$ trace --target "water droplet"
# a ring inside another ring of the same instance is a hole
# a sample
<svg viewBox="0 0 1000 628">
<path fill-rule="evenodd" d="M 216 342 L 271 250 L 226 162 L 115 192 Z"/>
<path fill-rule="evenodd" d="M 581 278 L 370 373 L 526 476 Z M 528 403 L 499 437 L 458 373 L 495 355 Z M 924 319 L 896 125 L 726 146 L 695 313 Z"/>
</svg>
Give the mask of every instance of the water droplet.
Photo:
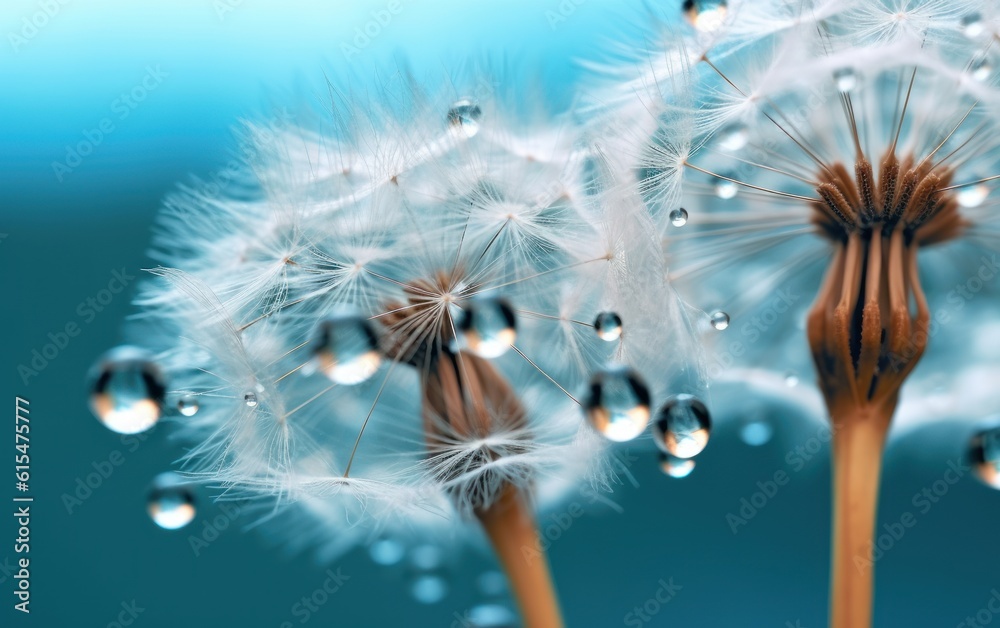
<svg viewBox="0 0 1000 628">
<path fill-rule="evenodd" d="M 514 628 L 517 624 L 517 618 L 513 611 L 506 606 L 499 604 L 480 604 L 469 610 L 464 620 L 463 626 L 467 625 L 471 628 Z"/>
<path fill-rule="evenodd" d="M 960 206 L 968 208 L 972 208 L 980 206 L 986 199 L 989 195 L 990 190 L 988 186 L 983 184 L 965 187 L 959 190 L 956 197 Z"/>
<path fill-rule="evenodd" d="M 698 30 L 704 32 L 711 32 L 716 30 L 724 24 L 727 12 L 727 0 L 684 0 L 682 8 L 686 19 Z"/>
<path fill-rule="evenodd" d="M 399 563 L 403 558 L 405 551 L 405 547 L 400 542 L 393 539 L 385 538 L 377 541 L 370 546 L 369 551 L 370 558 L 378 565 L 389 566 Z"/>
<path fill-rule="evenodd" d="M 623 330 L 621 318 L 615 312 L 606 311 L 598 314 L 594 324 L 595 330 L 599 338 L 608 342 L 612 342 L 620 338 Z"/>
<path fill-rule="evenodd" d="M 725 311 L 717 310 L 710 314 L 710 321 L 713 328 L 717 330 L 722 331 L 728 328 L 730 324 L 730 317 Z"/>
<path fill-rule="evenodd" d="M 739 186 L 734 181 L 718 177 L 714 181 L 714 189 L 717 197 L 726 200 L 734 198 L 738 194 Z"/>
<path fill-rule="evenodd" d="M 971 75 L 976 81 L 983 82 L 987 81 L 992 73 L 993 68 L 987 55 L 981 54 L 972 59 L 969 70 Z"/>
<path fill-rule="evenodd" d="M 631 440 L 640 434 L 649 422 L 650 414 L 650 392 L 637 373 L 624 366 L 612 365 L 597 372 L 590 381 L 584 404 L 586 415 L 595 429 L 610 440 L 620 442 Z"/>
<path fill-rule="evenodd" d="M 491 597 L 498 597 L 504 594 L 507 588 L 507 581 L 505 576 L 499 571 L 487 571 L 480 574 L 477 579 L 477 586 L 479 590 L 484 596 Z"/>
<path fill-rule="evenodd" d="M 852 91 L 857 87 L 858 79 L 856 72 L 853 68 L 842 68 L 834 71 L 833 76 L 837 90 L 843 93 L 848 93 Z"/>
<path fill-rule="evenodd" d="M 749 131 L 747 126 L 741 123 L 733 123 L 723 128 L 719 133 L 719 144 L 722 149 L 732 152 L 739 151 L 747 145 L 749 140 Z"/>
<path fill-rule="evenodd" d="M 245 393 L 244 398 L 244 402 L 246 406 L 252 408 L 258 406 L 258 398 L 255 392 L 250 391 Z"/>
<path fill-rule="evenodd" d="M 961 27 L 964 34 L 970 38 L 977 38 L 985 32 L 986 28 L 981 15 L 978 13 L 970 13 L 962 18 L 961 23 Z"/>
<path fill-rule="evenodd" d="M 970 459 L 976 474 L 983 483 L 992 488 L 1000 489 L 1000 426 L 994 420 L 990 426 L 979 429 L 973 436 L 970 445 Z"/>
<path fill-rule="evenodd" d="M 448 121 L 452 128 L 462 133 L 465 137 L 470 138 L 474 136 L 478 133 L 480 126 L 479 121 L 482 115 L 482 111 L 479 105 L 475 101 L 468 99 L 462 99 L 455 102 L 449 110 L 447 115 Z"/>
<path fill-rule="evenodd" d="M 673 227 L 682 227 L 687 224 L 689 215 L 686 209 L 682 208 L 678 208 L 670 211 L 669 218 Z"/>
<path fill-rule="evenodd" d="M 751 446 L 761 446 L 769 442 L 773 435 L 773 428 L 768 422 L 761 420 L 754 420 L 746 423 L 740 428 L 740 437 L 743 442 Z"/>
<path fill-rule="evenodd" d="M 442 564 L 443 558 L 443 551 L 437 546 L 429 544 L 424 544 L 413 548 L 410 553 L 410 563 L 417 569 L 423 571 L 431 571 L 436 569 Z"/>
<path fill-rule="evenodd" d="M 183 395 L 177 402 L 177 409 L 180 414 L 186 417 L 194 416 L 199 410 L 200 406 L 196 396 L 192 395 Z"/>
<path fill-rule="evenodd" d="M 790 387 L 794 387 L 799 384 L 800 380 L 797 374 L 793 372 L 787 372 L 784 379 L 786 386 Z"/>
<path fill-rule="evenodd" d="M 447 595 L 448 589 L 447 582 L 441 577 L 434 575 L 422 575 L 415 578 L 411 586 L 411 593 L 416 601 L 423 604 L 434 604 L 440 602 Z"/>
<path fill-rule="evenodd" d="M 516 323 L 514 311 L 503 299 L 491 296 L 477 296 L 462 304 L 462 311 L 457 324 L 466 348 L 483 358 L 494 358 L 503 355 L 510 347 L 516 337 Z"/>
<path fill-rule="evenodd" d="M 172 530 L 182 528 L 191 522 L 196 515 L 195 496 L 188 483 L 178 474 L 172 472 L 160 473 L 155 479 L 148 495 L 147 511 L 154 522 L 162 528 Z"/>
<path fill-rule="evenodd" d="M 680 458 L 690 458 L 698 454 L 704 449 L 708 442 L 711 426 L 710 416 L 707 407 L 697 398 L 689 394 L 681 394 L 670 397 L 661 408 L 654 423 L 654 432 L 656 444 L 665 452 Z"/>
<path fill-rule="evenodd" d="M 696 464 L 694 459 L 689 459 L 679 458 L 668 453 L 660 451 L 659 454 L 659 461 L 660 467 L 664 474 L 674 478 L 684 478 L 691 474 L 694 469 Z"/>
<path fill-rule="evenodd" d="M 95 416 L 109 429 L 122 434 L 133 434 L 147 430 L 155 424 L 161 416 L 166 393 L 165 379 L 161 370 L 152 360 L 151 354 L 139 348 L 128 346 L 120 346 L 105 353 L 90 370 L 90 407 Z"/>
<path fill-rule="evenodd" d="M 365 381 L 373 375 L 381 364 L 382 358 L 378 350 L 378 339 L 370 323 L 365 317 L 353 312 L 340 312 L 325 319 L 318 326 L 313 348 L 314 359 L 317 369 L 321 371 L 333 382 L 344 385 L 354 385 Z"/>
</svg>

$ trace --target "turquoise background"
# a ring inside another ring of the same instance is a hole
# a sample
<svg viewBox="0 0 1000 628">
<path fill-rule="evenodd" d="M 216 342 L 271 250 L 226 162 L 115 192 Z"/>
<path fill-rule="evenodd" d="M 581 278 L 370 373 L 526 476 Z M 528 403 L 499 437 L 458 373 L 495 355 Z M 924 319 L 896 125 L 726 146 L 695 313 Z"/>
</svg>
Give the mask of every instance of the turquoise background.
<svg viewBox="0 0 1000 628">
<path fill-rule="evenodd" d="M 241 530 L 253 521 L 242 515 L 197 557 L 187 539 L 224 512 L 202 495 L 198 520 L 187 529 L 169 533 L 154 527 L 144 512 L 145 487 L 182 452 L 163 429 L 154 429 L 137 447 L 104 429 L 86 410 L 85 371 L 99 354 L 119 341 L 135 282 L 89 322 L 77 306 L 106 287 L 116 268 L 137 275 L 152 262 L 145 256 L 152 222 L 163 196 L 192 173 L 207 177 L 223 168 L 235 149 L 230 130 L 237 122 L 286 105 L 291 112 L 323 106 L 325 76 L 364 82 L 402 56 L 418 71 L 439 72 L 468 59 L 507 63 L 527 77 L 543 76 L 557 104 L 570 103 L 579 72 L 575 58 L 599 59 L 608 41 L 635 36 L 647 13 L 640 2 L 585 0 L 552 29 L 545 11 L 560 11 L 559 1 L 454 2 L 401 0 L 403 9 L 361 53 L 347 60 L 341 49 L 385 2 L 245 1 L 222 13 L 213 0 L 67 2 L 27 41 L 11 40 L 46 2 L 7 0 L 0 8 L 0 228 L 0 263 L 3 269 L 3 399 L 11 406 L 15 393 L 30 399 L 32 415 L 32 614 L 13 614 L 12 578 L 0 569 L 0 626 L 113 627 L 124 602 L 141 606 L 135 627 L 278 627 L 285 621 L 300 625 L 290 608 L 322 584 L 328 567 L 339 567 L 351 579 L 308 623 L 317 626 L 448 626 L 479 599 L 472 580 L 493 562 L 486 552 L 457 554 L 449 567 L 451 592 L 440 605 L 420 606 L 409 598 L 405 572 L 375 567 L 360 549 L 331 565 L 319 565 L 308 555 L 289 556 L 267 539 L 272 534 Z M 785 464 L 785 453 L 796 444 L 778 437 L 762 448 L 746 447 L 731 428 L 718 430 L 692 477 L 679 482 L 661 476 L 649 449 L 632 451 L 634 482 L 624 478 L 614 493 L 622 512 L 591 507 L 551 544 L 551 557 L 569 626 L 624 626 L 630 611 L 656 594 L 661 578 L 682 585 L 676 597 L 645 626 L 825 626 L 829 526 L 827 451 L 823 451 L 736 535 L 725 517 Z M 967 477 L 925 514 L 878 564 L 877 626 L 955 626 L 984 607 L 1000 582 L 999 495 Z M 912 506 L 912 496 L 942 477 L 946 466 L 918 463 L 902 442 L 886 471 L 881 520 L 890 524 Z M 51 165 L 106 117 L 115 125 L 91 154 L 59 182 Z M 46 367 L 24 384 L 16 370 L 70 322 L 82 329 Z M 119 450 L 124 462 L 70 515 L 60 498 Z M 168 74 L 126 118 L 119 119 L 114 101 L 142 80 L 150 65 Z M 0 500 L 13 495 L 12 431 L 0 436 Z M 0 516 L 0 567 L 13 555 L 14 522 Z"/>
</svg>

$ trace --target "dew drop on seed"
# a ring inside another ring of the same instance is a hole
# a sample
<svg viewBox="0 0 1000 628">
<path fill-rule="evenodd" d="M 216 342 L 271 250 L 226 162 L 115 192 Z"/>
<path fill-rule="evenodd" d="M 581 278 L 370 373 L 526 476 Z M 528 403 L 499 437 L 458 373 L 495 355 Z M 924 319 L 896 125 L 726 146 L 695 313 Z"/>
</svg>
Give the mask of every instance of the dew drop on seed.
<svg viewBox="0 0 1000 628">
<path fill-rule="evenodd" d="M 696 463 L 694 459 L 689 459 L 679 458 L 668 453 L 660 451 L 659 454 L 659 464 L 662 472 L 670 477 L 677 478 L 685 478 L 693 472 Z"/>
<path fill-rule="evenodd" d="M 516 338 L 516 321 L 514 312 L 507 302 L 501 298 L 492 296 L 477 296 L 462 304 L 462 311 L 458 321 L 458 328 L 464 342 L 464 346 L 477 355 L 486 358 L 496 358 L 507 352 Z"/>
<path fill-rule="evenodd" d="M 170 530 L 182 528 L 191 522 L 196 514 L 195 498 L 194 493 L 189 484 L 177 474 L 172 472 L 160 473 L 155 479 L 149 493 L 147 503 L 147 512 L 152 519 L 159 527 Z"/>
<path fill-rule="evenodd" d="M 711 424 L 710 416 L 707 407 L 697 398 L 689 394 L 679 394 L 669 398 L 661 408 L 654 423 L 655 442 L 665 452 L 680 458 L 690 458 L 700 453 L 705 447 L 709 439 Z"/>
<path fill-rule="evenodd" d="M 773 435 L 773 427 L 767 421 L 759 420 L 754 420 L 746 423 L 740 428 L 740 438 L 745 444 L 756 447 L 764 445 L 770 441 Z"/>
<path fill-rule="evenodd" d="M 714 190 L 717 197 L 721 199 L 728 200 L 734 198 L 738 192 L 738 185 L 733 181 L 721 178 L 716 178 L 714 185 Z"/>
<path fill-rule="evenodd" d="M 725 311 L 717 310 L 710 314 L 710 321 L 713 328 L 720 331 L 726 330 L 730 324 L 730 317 Z"/>
<path fill-rule="evenodd" d="M 621 337 L 623 329 L 621 318 L 614 312 L 606 311 L 598 314 L 595 321 L 594 326 L 596 332 L 599 338 L 607 342 L 613 342 Z"/>
<path fill-rule="evenodd" d="M 250 391 L 245 393 L 244 398 L 244 402 L 246 406 L 252 408 L 258 406 L 258 398 L 256 392 Z"/>
<path fill-rule="evenodd" d="M 785 385 L 790 388 L 795 387 L 799 384 L 800 381 L 798 375 L 795 373 L 790 371 L 785 374 L 784 379 Z"/>
<path fill-rule="evenodd" d="M 985 25 L 982 16 L 978 13 L 970 13 L 962 18 L 961 23 L 961 27 L 964 34 L 970 38 L 977 38 L 985 32 Z"/>
<path fill-rule="evenodd" d="M 444 599 L 448 591 L 448 586 L 446 581 L 438 575 L 420 575 L 414 579 L 411 585 L 411 593 L 415 600 L 422 604 L 435 604 Z"/>
<path fill-rule="evenodd" d="M 969 457 L 977 477 L 985 484 L 991 488 L 1000 489 L 1000 425 L 994 422 L 987 427 L 979 429 L 973 436 L 970 443 Z"/>
<path fill-rule="evenodd" d="M 844 68 L 834 71 L 833 76 L 837 90 L 842 93 L 847 93 L 851 92 L 857 87 L 858 79 L 856 72 L 853 68 Z"/>
<path fill-rule="evenodd" d="M 682 5 L 682 9 L 687 20 L 697 30 L 703 32 L 713 32 L 722 26 L 725 21 L 727 12 L 727 0 L 685 0 Z"/>
<path fill-rule="evenodd" d="M 375 541 L 369 548 L 369 555 L 372 561 L 379 565 L 386 566 L 394 565 L 400 562 L 403 558 L 405 553 L 405 549 L 402 543 L 394 539 L 386 538 Z"/>
<path fill-rule="evenodd" d="M 739 151 L 747 145 L 749 140 L 749 131 L 746 125 L 739 123 L 733 123 L 723 128 L 719 134 L 719 144 L 722 149 L 727 151 L 734 152 Z"/>
<path fill-rule="evenodd" d="M 689 215 L 686 209 L 682 208 L 678 208 L 670 211 L 669 218 L 673 227 L 682 227 L 687 224 Z"/>
<path fill-rule="evenodd" d="M 989 59 L 984 53 L 975 57 L 970 64 L 969 72 L 975 81 L 984 82 L 988 80 L 993 70 L 992 64 L 991 64 Z"/>
<path fill-rule="evenodd" d="M 166 394 L 165 378 L 159 367 L 153 362 L 151 354 L 139 348 L 130 346 L 120 346 L 105 353 L 90 370 L 90 407 L 95 416 L 110 430 L 123 434 L 132 434 L 144 431 L 153 426 L 161 417 Z"/>
<path fill-rule="evenodd" d="M 972 208 L 980 206 L 984 202 L 988 196 L 990 191 L 988 186 L 984 184 L 980 184 L 963 188 L 958 191 L 956 198 L 960 206 L 967 208 Z"/>
<path fill-rule="evenodd" d="M 183 395 L 177 402 L 177 409 L 180 414 L 186 417 L 194 416 L 199 410 L 200 406 L 196 396 L 192 395 Z"/>
<path fill-rule="evenodd" d="M 468 611 L 465 621 L 462 625 L 466 625 L 472 628 L 515 628 L 517 625 L 517 618 L 511 609 L 504 605 L 500 604 L 479 604 Z"/>
<path fill-rule="evenodd" d="M 340 312 L 322 321 L 318 326 L 313 347 L 313 358 L 317 369 L 335 383 L 345 385 L 354 385 L 365 381 L 375 373 L 381 364 L 382 358 L 378 348 L 378 338 L 369 321 L 364 317 L 354 312 Z"/>
<path fill-rule="evenodd" d="M 480 127 L 479 121 L 481 117 L 482 113 L 480 106 L 475 101 L 468 99 L 462 99 L 455 102 L 449 110 L 447 115 L 448 121 L 452 128 L 468 138 L 475 136 L 478 132 Z"/>
<path fill-rule="evenodd" d="M 507 588 L 507 580 L 503 573 L 491 570 L 482 573 L 478 576 L 476 581 L 477 587 L 481 594 L 488 597 L 498 597 L 504 594 Z"/>
<path fill-rule="evenodd" d="M 443 553 L 441 548 L 435 545 L 429 544 L 424 544 L 413 548 L 410 553 L 410 562 L 415 569 L 422 571 L 431 571 L 440 567 L 443 561 Z"/>
<path fill-rule="evenodd" d="M 604 368 L 596 373 L 590 381 L 583 406 L 588 419 L 594 428 L 610 440 L 620 442 L 631 440 L 642 433 L 649 421 L 650 415 L 650 392 L 637 373 L 624 366 L 613 365 Z"/>
</svg>

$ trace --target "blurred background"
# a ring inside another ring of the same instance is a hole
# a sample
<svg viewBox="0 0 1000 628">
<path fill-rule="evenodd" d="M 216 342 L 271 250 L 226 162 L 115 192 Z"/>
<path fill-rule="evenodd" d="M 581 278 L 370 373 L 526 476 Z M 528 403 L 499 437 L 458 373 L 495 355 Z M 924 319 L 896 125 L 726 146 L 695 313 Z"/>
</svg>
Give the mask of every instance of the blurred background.
<svg viewBox="0 0 1000 628">
<path fill-rule="evenodd" d="M 421 579 L 431 548 L 396 557 L 390 543 L 373 559 L 364 548 L 326 565 L 307 554 L 288 555 L 269 531 L 250 530 L 252 515 L 213 504 L 209 491 L 199 492 L 197 518 L 177 532 L 158 529 L 144 511 L 148 485 L 184 451 L 161 426 L 139 437 L 121 437 L 104 428 L 87 410 L 86 370 L 100 353 L 122 340 L 120 331 L 142 272 L 154 217 L 165 194 L 194 175 L 208 180 L 237 154 L 232 131 L 240 120 L 323 108 L 327 77 L 351 77 L 363 84 L 405 59 L 418 74 L 456 67 L 468 59 L 499 61 L 543 82 L 556 104 L 570 105 L 582 60 L 599 59 L 612 40 L 635 37 L 646 15 L 644 4 L 605 0 L 284 2 L 280 9 L 259 0 L 92 1 L 6 0 L 0 11 L 0 254 L 5 312 L 3 397 L 10 406 L 16 394 L 31 401 L 31 615 L 14 612 L 15 521 L 0 517 L 0 626 L 178 626 L 471 626 L 470 610 L 485 603 L 510 605 L 488 551 L 442 549 L 433 584 Z M 586 515 L 566 517 L 575 507 L 542 518 L 557 583 L 569 626 L 825 626 L 829 532 L 829 456 L 812 386 L 806 381 L 762 396 L 736 392 L 716 396 L 721 425 L 692 475 L 680 480 L 661 474 L 651 445 L 619 450 L 620 480 L 608 503 L 583 493 L 577 501 Z M 950 462 L 961 462 L 954 432 L 932 424 L 893 442 L 884 476 L 880 525 L 891 540 L 877 562 L 877 626 L 956 626 L 1000 598 L 999 496 L 965 473 L 956 484 L 942 483 Z M 298 604 L 322 587 L 330 570 L 347 577 L 338 592 L 306 615 Z M 137 278 L 99 308 L 84 304 L 109 286 L 116 273 Z M 51 359 L 34 357 L 72 322 L 80 328 Z M 13 467 L 13 433 L 6 433 L 1 469 Z M 5 470 L 0 499 L 14 497 L 14 481 Z M 669 0 L 656 9 L 680 17 L 680 0 Z M 917 524 L 892 537 L 906 512 Z M 399 9 L 382 25 L 376 20 L 390 4 Z M 780 471 L 790 479 L 778 488 L 769 484 Z M 375 19 L 377 36 L 358 36 Z M 97 488 L 79 488 L 98 472 Z"/>
</svg>

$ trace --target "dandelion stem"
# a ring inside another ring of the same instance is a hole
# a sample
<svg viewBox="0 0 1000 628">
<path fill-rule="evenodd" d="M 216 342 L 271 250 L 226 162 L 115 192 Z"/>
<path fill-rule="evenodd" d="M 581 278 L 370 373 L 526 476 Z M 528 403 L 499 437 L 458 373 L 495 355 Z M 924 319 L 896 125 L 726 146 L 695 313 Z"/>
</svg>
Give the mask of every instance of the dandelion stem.
<svg viewBox="0 0 1000 628">
<path fill-rule="evenodd" d="M 560 628 L 564 626 L 546 556 L 542 548 L 534 519 L 523 495 L 514 486 L 508 486 L 497 501 L 476 513 L 507 575 L 518 603 L 525 628 Z"/>
<path fill-rule="evenodd" d="M 867 406 L 863 408 L 845 411 L 843 416 L 833 415 L 833 528 L 832 532 L 833 552 L 831 564 L 832 576 L 830 607 L 830 628 L 868 628 L 871 624 L 873 593 L 874 565 L 871 553 L 876 520 L 882 453 L 894 407 Z"/>
</svg>

